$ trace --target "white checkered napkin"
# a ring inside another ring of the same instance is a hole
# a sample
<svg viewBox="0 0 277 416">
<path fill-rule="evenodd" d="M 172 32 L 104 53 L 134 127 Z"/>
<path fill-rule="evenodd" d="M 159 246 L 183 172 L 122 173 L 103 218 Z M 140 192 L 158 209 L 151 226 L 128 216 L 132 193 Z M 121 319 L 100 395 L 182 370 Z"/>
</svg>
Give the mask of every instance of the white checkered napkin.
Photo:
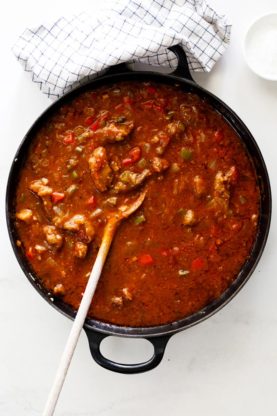
<svg viewBox="0 0 277 416">
<path fill-rule="evenodd" d="M 176 56 L 166 48 L 180 43 L 186 51 L 191 71 L 210 71 L 215 63 L 223 53 L 230 39 L 231 25 L 227 23 L 225 17 L 219 15 L 203 0 L 115 0 L 109 8 L 104 7 L 97 12 L 88 11 L 69 17 L 63 17 L 44 25 L 26 29 L 17 41 L 13 48 L 14 54 L 22 64 L 25 70 L 31 73 L 33 81 L 39 84 L 41 90 L 49 96 L 54 99 L 87 80 L 95 76 L 108 67 L 123 62 L 144 62 L 152 65 L 176 67 Z"/>
</svg>

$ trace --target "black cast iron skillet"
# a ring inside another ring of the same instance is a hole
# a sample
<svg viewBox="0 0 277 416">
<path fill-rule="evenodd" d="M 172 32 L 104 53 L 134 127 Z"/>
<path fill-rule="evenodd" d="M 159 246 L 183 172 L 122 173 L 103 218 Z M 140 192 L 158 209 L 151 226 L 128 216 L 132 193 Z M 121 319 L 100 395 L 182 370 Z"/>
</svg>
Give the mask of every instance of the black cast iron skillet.
<svg viewBox="0 0 277 416">
<path fill-rule="evenodd" d="M 208 102 L 215 110 L 219 112 L 238 134 L 252 160 L 261 194 L 260 215 L 256 238 L 250 255 L 244 264 L 236 278 L 228 289 L 217 299 L 198 312 L 181 320 L 164 325 L 149 327 L 125 327 L 110 324 L 87 318 L 84 328 L 87 335 L 92 356 L 98 364 L 110 370 L 122 373 L 139 373 L 155 368 L 161 361 L 168 341 L 172 335 L 206 319 L 222 308 L 234 297 L 247 281 L 254 270 L 260 258 L 264 248 L 269 230 L 271 215 L 271 190 L 267 170 L 261 153 L 251 133 L 237 115 L 221 100 L 195 83 L 190 74 L 185 53 L 181 47 L 177 45 L 171 48 L 178 58 L 178 65 L 176 70 L 169 75 L 145 71 L 141 72 L 129 71 L 127 67 L 123 64 L 113 67 L 102 77 L 92 80 L 87 84 L 65 95 L 54 103 L 37 119 L 24 138 L 14 158 L 11 168 L 7 186 L 6 201 L 6 212 L 8 229 L 12 245 L 18 261 L 26 276 L 41 296 L 60 312 L 73 320 L 75 314 L 74 310 L 59 299 L 52 296 L 40 283 L 21 250 L 16 244 L 17 234 L 14 223 L 15 205 L 15 192 L 21 169 L 26 159 L 34 135 L 44 121 L 62 105 L 86 90 L 121 81 L 142 81 L 151 80 L 157 82 L 169 84 L 179 84 L 182 91 L 195 93 Z M 122 336 L 132 338 L 144 338 L 151 342 L 154 348 L 154 354 L 148 361 L 135 364 L 122 364 L 111 361 L 102 355 L 100 351 L 101 340 L 111 335 Z"/>
</svg>

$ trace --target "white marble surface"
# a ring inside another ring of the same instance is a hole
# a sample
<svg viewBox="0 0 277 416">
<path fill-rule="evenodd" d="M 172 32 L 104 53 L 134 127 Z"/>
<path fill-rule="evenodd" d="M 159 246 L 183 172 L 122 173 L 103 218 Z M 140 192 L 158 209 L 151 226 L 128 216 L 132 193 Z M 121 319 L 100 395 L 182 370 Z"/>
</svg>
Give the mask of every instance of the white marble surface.
<svg viewBox="0 0 277 416">
<path fill-rule="evenodd" d="M 263 414 L 276 416 L 277 342 L 276 216 L 274 203 L 271 231 L 264 254 L 255 272 L 247 284 L 231 303 L 213 317 L 201 324 L 174 336 L 169 343 L 162 364 L 154 371 L 140 375 L 126 376 L 107 371 L 95 364 L 90 355 L 85 334 L 81 336 L 57 409 L 56 415 L 67 416 L 101 416 L 180 415 L 200 416 L 204 415 L 223 416 L 244 415 L 259 416 Z M 68 8 L 66 2 L 24 0 L 24 2 L 6 1 L 1 13 L 0 38 L 1 62 L 0 68 L 1 90 L 0 100 L 1 158 L 0 166 L 1 226 L 0 254 L 1 258 L 0 289 L 0 416 L 36 416 L 41 414 L 71 322 L 50 307 L 32 288 L 19 267 L 12 251 L 5 224 L 4 201 L 6 182 L 10 163 L 21 139 L 33 121 L 49 103 L 17 63 L 10 52 L 10 47 L 19 31 L 30 21 L 42 20 L 47 14 L 59 13 Z M 237 0 L 226 2 L 224 6 L 220 0 L 211 1 L 219 10 L 227 12 L 233 22 L 233 29 L 231 46 L 211 74 L 196 76 L 198 82 L 227 102 L 241 117 L 253 133 L 263 153 L 269 171 L 274 198 L 277 185 L 277 165 L 276 161 L 277 141 L 277 84 L 259 79 L 246 68 L 242 54 L 242 38 L 250 22 L 259 15 L 276 9 L 276 0 L 252 0 L 251 4 Z M 152 351 L 146 341 L 137 341 L 110 339 L 104 349 L 114 359 L 142 360 Z M 78 0 L 79 7 L 86 1 Z"/>
</svg>

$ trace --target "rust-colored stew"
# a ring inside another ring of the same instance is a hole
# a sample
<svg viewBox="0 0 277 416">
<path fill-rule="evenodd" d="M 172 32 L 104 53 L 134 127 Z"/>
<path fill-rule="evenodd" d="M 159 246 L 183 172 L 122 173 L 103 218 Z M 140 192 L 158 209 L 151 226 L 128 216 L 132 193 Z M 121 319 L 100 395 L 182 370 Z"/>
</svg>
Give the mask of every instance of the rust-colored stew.
<svg viewBox="0 0 277 416">
<path fill-rule="evenodd" d="M 98 249 L 106 220 L 119 206 L 137 195 L 143 188 L 148 191 L 142 207 L 119 227 L 89 312 L 90 316 L 106 322 L 130 326 L 147 326 L 172 322 L 196 312 L 223 293 L 234 279 L 249 255 L 255 237 L 259 208 L 259 193 L 253 168 L 244 148 L 236 134 L 221 116 L 195 95 L 182 92 L 180 88 L 151 83 L 125 82 L 81 94 L 68 104 L 61 107 L 40 129 L 35 136 L 18 184 L 16 202 L 16 224 L 18 232 L 18 242 L 44 286 L 74 308 L 78 308 L 86 282 Z"/>
</svg>

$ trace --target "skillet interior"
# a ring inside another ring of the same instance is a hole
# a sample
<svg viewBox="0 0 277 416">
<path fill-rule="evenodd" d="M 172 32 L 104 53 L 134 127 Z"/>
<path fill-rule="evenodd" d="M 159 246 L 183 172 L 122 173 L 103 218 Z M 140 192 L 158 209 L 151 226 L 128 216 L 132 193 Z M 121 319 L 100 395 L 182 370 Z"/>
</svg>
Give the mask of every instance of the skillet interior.
<svg viewBox="0 0 277 416">
<path fill-rule="evenodd" d="M 269 229 L 271 212 L 271 199 L 270 186 L 266 167 L 259 149 L 249 130 L 233 111 L 219 99 L 193 82 L 174 75 L 164 75 L 151 72 L 124 72 L 117 74 L 112 74 L 93 81 L 69 93 L 50 106 L 37 120 L 25 136 L 12 165 L 7 187 L 6 206 L 8 228 L 14 251 L 23 271 L 36 290 L 55 308 L 70 318 L 74 318 L 74 311 L 67 305 L 59 299 L 54 299 L 42 286 L 23 255 L 16 245 L 17 234 L 13 223 L 15 191 L 21 168 L 24 165 L 33 136 L 50 114 L 54 113 L 59 106 L 69 101 L 81 92 L 101 86 L 122 81 L 144 81 L 151 80 L 159 83 L 174 84 L 179 84 L 181 89 L 186 92 L 192 92 L 208 102 L 215 110 L 219 112 L 238 134 L 242 141 L 253 163 L 261 194 L 260 219 L 257 229 L 257 236 L 250 256 L 245 263 L 237 277 L 225 292 L 217 299 L 198 312 L 188 317 L 169 324 L 144 328 L 142 327 L 136 328 L 119 326 L 105 323 L 88 318 L 85 326 L 87 331 L 95 331 L 109 335 L 122 335 L 132 337 L 149 337 L 165 335 L 169 335 L 191 326 L 209 317 L 230 301 L 246 282 L 255 268 L 262 253 L 267 237 Z"/>
</svg>

